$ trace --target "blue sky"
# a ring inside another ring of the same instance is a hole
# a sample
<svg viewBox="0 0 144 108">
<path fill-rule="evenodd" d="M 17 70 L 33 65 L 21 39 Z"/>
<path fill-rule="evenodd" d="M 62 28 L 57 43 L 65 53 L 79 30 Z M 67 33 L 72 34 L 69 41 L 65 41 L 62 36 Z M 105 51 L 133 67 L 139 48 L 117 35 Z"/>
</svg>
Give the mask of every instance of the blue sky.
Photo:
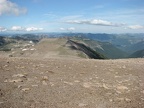
<svg viewBox="0 0 144 108">
<path fill-rule="evenodd" d="M 18 33 L 23 32 L 82 32 L 86 33 L 90 32 L 93 33 L 143 33 L 144 31 L 144 0 L 0 0 L 0 32 L 14 32 Z"/>
</svg>

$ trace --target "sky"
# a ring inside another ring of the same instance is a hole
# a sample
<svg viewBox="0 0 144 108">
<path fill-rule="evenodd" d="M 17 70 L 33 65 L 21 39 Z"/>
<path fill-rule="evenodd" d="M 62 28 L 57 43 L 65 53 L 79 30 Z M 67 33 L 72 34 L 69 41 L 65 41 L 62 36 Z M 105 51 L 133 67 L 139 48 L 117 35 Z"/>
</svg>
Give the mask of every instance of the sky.
<svg viewBox="0 0 144 108">
<path fill-rule="evenodd" d="M 93 33 L 144 33 L 144 0 L 0 0 L 0 32 L 6 33 L 10 33 L 12 32 L 17 33 L 26 32 L 30 33 L 35 32 L 70 32 Z"/>
</svg>

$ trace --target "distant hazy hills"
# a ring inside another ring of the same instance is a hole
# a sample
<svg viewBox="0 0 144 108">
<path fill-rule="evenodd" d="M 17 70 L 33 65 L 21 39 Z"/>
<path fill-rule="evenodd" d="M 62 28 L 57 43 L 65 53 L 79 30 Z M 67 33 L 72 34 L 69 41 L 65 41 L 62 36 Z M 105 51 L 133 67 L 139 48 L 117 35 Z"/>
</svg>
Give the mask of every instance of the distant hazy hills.
<svg viewBox="0 0 144 108">
<path fill-rule="evenodd" d="M 144 49 L 144 41 L 141 41 L 135 44 L 133 44 L 125 49 L 127 50 L 127 51 L 131 53 L 133 53 L 137 51 L 142 50 Z"/>
<path fill-rule="evenodd" d="M 79 33 L 65 33 L 63 34 L 30 34 L 14 35 L 7 37 L 0 36 L 0 51 L 4 51 L 3 54 L 5 51 L 5 54 L 16 57 L 18 56 L 25 57 L 41 57 L 45 58 L 50 57 L 66 57 L 85 58 L 102 59 L 106 58 L 111 59 L 125 58 L 130 57 L 135 57 L 135 58 L 144 56 L 144 34 L 95 34 L 87 33 L 89 34 Z"/>
<path fill-rule="evenodd" d="M 128 57 L 132 58 L 144 58 L 144 49 L 142 50 L 140 50 L 135 52 Z"/>
</svg>

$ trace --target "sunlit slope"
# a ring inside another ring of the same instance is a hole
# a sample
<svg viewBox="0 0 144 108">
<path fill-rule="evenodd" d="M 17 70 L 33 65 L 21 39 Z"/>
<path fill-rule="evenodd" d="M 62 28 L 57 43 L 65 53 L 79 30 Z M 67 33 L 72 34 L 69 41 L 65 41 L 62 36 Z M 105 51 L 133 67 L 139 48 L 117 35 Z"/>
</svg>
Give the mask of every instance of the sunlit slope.
<svg viewBox="0 0 144 108">
<path fill-rule="evenodd" d="M 76 41 L 83 43 L 88 46 L 95 51 L 101 54 L 110 59 L 113 59 L 124 58 L 128 56 L 128 54 L 120 49 L 116 47 L 112 44 L 108 42 L 103 42 L 95 40 L 90 40 L 92 39 L 81 37 L 76 37 L 78 36 L 70 38 L 73 39 Z"/>
</svg>

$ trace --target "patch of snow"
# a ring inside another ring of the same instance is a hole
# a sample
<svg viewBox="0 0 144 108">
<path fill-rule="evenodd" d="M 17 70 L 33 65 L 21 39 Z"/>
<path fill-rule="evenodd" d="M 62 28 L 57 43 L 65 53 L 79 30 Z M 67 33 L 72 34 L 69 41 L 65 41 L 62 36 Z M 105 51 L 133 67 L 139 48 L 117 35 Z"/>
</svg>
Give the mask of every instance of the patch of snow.
<svg viewBox="0 0 144 108">
<path fill-rule="evenodd" d="M 33 49 L 29 49 L 32 50 L 37 50 L 35 48 L 31 48 Z"/>
<path fill-rule="evenodd" d="M 33 44 L 33 41 L 29 41 L 30 44 Z"/>
<path fill-rule="evenodd" d="M 27 49 L 22 49 L 22 51 L 25 51 L 29 49 Z"/>
</svg>

